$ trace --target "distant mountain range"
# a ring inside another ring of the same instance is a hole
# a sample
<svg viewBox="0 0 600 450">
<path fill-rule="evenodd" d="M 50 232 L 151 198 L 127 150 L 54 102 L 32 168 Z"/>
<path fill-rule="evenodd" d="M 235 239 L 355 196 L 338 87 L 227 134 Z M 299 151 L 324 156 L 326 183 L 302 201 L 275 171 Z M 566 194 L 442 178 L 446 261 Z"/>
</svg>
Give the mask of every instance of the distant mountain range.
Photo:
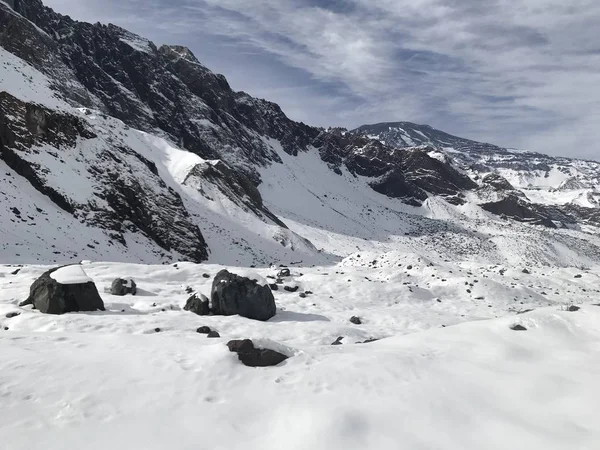
<svg viewBox="0 0 600 450">
<path fill-rule="evenodd" d="M 158 46 L 117 26 L 77 22 L 44 6 L 39 0 L 20 0 L 12 5 L 0 2 L 0 179 L 0 228 L 5 238 L 0 245 L 0 258 L 5 261 L 60 261 L 85 258 L 151 262 L 176 260 L 213 261 L 231 264 L 266 264 L 276 261 L 334 261 L 360 250 L 411 251 L 434 247 L 443 258 L 475 258 L 497 263 L 512 258 L 558 264 L 582 264 L 599 259 L 599 163 L 511 150 L 456 137 L 424 125 L 401 122 L 366 125 L 354 130 L 316 128 L 290 120 L 276 104 L 231 89 L 226 79 L 203 66 L 188 48 L 175 45 Z"/>
</svg>

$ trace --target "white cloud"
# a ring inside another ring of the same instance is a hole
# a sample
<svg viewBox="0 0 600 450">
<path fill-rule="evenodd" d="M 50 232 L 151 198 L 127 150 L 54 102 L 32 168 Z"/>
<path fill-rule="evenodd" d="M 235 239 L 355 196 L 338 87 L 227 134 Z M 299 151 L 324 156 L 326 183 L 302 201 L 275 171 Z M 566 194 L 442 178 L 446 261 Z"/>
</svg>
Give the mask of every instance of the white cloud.
<svg viewBox="0 0 600 450">
<path fill-rule="evenodd" d="M 243 64 L 212 58 L 207 63 L 222 67 L 235 86 L 278 102 L 293 117 L 309 123 L 358 125 L 365 122 L 407 120 L 427 123 L 452 133 L 509 146 L 525 148 L 549 153 L 599 157 L 600 127 L 596 127 L 600 110 L 600 2 L 588 0 L 382 0 L 253 0 L 190 0 L 141 2 L 127 1 L 105 3 L 97 1 L 80 2 L 53 0 L 65 12 L 75 8 L 82 17 L 127 24 L 152 38 L 156 36 L 186 39 L 193 48 L 208 37 L 257 50 L 264 74 L 288 65 L 308 75 L 300 87 L 273 74 L 261 79 L 245 79 L 247 59 Z M 222 56 L 238 56 L 239 50 Z"/>
</svg>

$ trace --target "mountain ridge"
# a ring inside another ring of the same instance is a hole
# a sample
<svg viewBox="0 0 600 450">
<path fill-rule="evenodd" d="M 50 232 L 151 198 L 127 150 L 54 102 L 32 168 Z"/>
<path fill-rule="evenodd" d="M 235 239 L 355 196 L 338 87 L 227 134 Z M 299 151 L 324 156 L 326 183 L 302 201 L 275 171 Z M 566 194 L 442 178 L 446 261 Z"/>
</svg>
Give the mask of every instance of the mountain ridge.
<svg viewBox="0 0 600 450">
<path fill-rule="evenodd" d="M 587 248 L 584 254 L 596 255 L 595 228 L 599 223 L 596 211 L 595 168 L 582 165 L 576 174 L 549 157 L 516 154 L 489 144 L 462 139 L 423 125 L 417 130 L 396 130 L 397 142 L 374 133 L 316 128 L 290 120 L 277 104 L 232 90 L 225 78 L 204 67 L 187 47 L 159 46 L 117 26 L 77 22 L 44 6 L 39 0 L 22 0 L 16 4 L 16 13 L 0 2 L 0 48 L 5 71 L 0 76 L 0 87 L 8 96 L 0 117 L 4 132 L 0 140 L 3 162 L 33 188 L 63 210 L 80 224 L 74 225 L 85 236 L 92 231 L 100 243 L 108 236 L 108 246 L 90 243 L 96 253 L 113 258 L 121 252 L 141 260 L 211 259 L 264 264 L 277 259 L 331 261 L 352 253 L 351 249 L 380 248 L 391 251 L 394 245 L 414 245 L 402 235 L 432 235 L 440 230 L 454 229 L 456 251 L 465 256 L 476 237 L 470 230 L 474 221 L 483 220 L 494 230 L 513 220 L 525 223 L 523 231 L 543 240 L 562 239 L 567 247 Z M 39 232 L 37 207 L 32 206 L 28 221 L 23 214 L 4 223 L 10 233 L 35 243 L 37 257 L 48 259 L 49 240 Z M 86 245 L 64 252 L 72 243 L 63 242 L 59 257 L 93 254 Z M 67 183 L 54 172 L 80 180 L 83 190 Z M 563 231 L 550 237 L 530 224 Z M 535 191 L 536 185 L 546 174 L 549 178 L 544 191 Z M 493 245 L 489 249 L 495 261 L 503 258 Z M 29 201 L 12 192 L 13 203 Z M 14 217 L 7 200 L 5 217 Z M 196 245 L 185 246 L 192 232 Z M 73 156 L 68 161 L 59 156 L 66 151 Z M 8 156 L 15 154 L 20 158 L 17 166 Z M 560 257 L 538 252 L 542 259 Z M 450 247 L 443 250 L 450 258 L 454 251 Z M 501 178 L 485 180 L 491 172 Z M 81 124 L 76 134 L 70 124 Z M 8 258 L 17 251 L 5 249 Z M 178 220 L 172 221 L 174 204 Z M 578 176 L 587 170 L 589 177 Z"/>
</svg>

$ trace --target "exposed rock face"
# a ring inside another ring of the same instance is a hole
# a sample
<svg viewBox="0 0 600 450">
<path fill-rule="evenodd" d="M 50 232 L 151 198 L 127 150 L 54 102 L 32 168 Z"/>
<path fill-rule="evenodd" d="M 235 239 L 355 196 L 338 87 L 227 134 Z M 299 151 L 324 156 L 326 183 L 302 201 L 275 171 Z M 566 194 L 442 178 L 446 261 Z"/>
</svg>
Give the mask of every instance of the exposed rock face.
<svg viewBox="0 0 600 450">
<path fill-rule="evenodd" d="M 273 295 L 268 285 L 260 286 L 257 281 L 231 273 L 224 269 L 217 273 L 213 281 L 211 295 L 212 313 L 218 315 L 234 315 L 238 314 L 244 317 L 257 320 L 265 321 L 276 315 L 276 307 Z"/>
<path fill-rule="evenodd" d="M 267 349 L 259 349 L 255 347 L 252 341 L 248 339 L 236 340 L 229 341 L 227 345 L 230 351 L 237 353 L 240 361 L 245 365 L 251 367 L 262 367 L 275 366 L 289 358 L 287 356 L 273 350 Z"/>
<path fill-rule="evenodd" d="M 51 277 L 52 273 L 60 268 L 55 268 L 46 272 L 31 285 L 29 298 L 23 304 L 31 304 L 42 313 L 53 314 L 62 314 L 71 312 L 104 310 L 104 304 L 94 283 L 91 281 L 85 283 L 71 284 L 61 284 Z"/>
<path fill-rule="evenodd" d="M 136 295 L 137 291 L 137 287 L 135 281 L 131 279 L 126 280 L 119 278 L 113 281 L 111 285 L 111 295 L 124 296 L 128 294 Z"/>
<path fill-rule="evenodd" d="M 207 259 L 207 246 L 199 229 L 192 221 L 179 195 L 168 187 L 152 168 L 152 163 L 128 147 L 95 146 L 93 142 L 97 136 L 81 118 L 20 100 L 3 91 L 0 95 L 0 155 L 9 167 L 27 180 L 37 191 L 46 196 L 61 209 L 87 223 L 105 230 L 116 241 L 127 246 L 124 234 L 131 232 L 137 232 L 148 237 L 164 250 L 175 250 L 197 263 Z M 84 201 L 71 199 L 51 181 L 50 171 L 37 162 L 39 149 L 44 144 L 61 150 L 48 153 L 48 158 L 60 167 L 66 165 L 66 160 L 72 157 L 84 163 L 86 180 L 95 195 Z M 76 143 L 87 140 L 91 144 L 84 155 Z"/>
</svg>

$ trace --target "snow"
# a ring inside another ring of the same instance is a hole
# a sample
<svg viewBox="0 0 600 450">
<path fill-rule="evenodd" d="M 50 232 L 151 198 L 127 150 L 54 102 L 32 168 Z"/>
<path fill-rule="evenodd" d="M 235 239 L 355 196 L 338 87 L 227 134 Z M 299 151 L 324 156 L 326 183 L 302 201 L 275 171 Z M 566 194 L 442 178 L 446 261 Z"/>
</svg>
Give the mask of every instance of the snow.
<svg viewBox="0 0 600 450">
<path fill-rule="evenodd" d="M 274 292 L 279 314 L 265 323 L 237 317 L 200 317 L 182 310 L 186 285 L 208 295 L 212 280 L 201 277 L 204 272 L 214 276 L 223 266 L 184 264 L 157 266 L 89 262 L 83 267 L 97 285 L 108 311 L 51 316 L 15 304 L 27 296 L 30 283 L 48 267 L 25 265 L 17 275 L 10 275 L 14 267 L 0 267 L 0 366 L 0 439 L 7 450 L 30 449 L 38 441 L 51 450 L 123 448 L 171 449 L 393 449 L 401 448 L 467 450 L 521 448 L 545 450 L 590 449 L 600 446 L 598 391 L 600 336 L 600 307 L 592 306 L 600 276 L 599 266 L 585 270 L 530 267 L 531 275 L 522 274 L 519 267 L 496 268 L 463 263 L 439 263 L 410 254 L 396 264 L 397 254 L 386 255 L 374 268 L 360 266 L 374 255 L 354 255 L 339 266 L 292 267 L 292 277 L 285 283 L 315 292 L 306 298 L 280 290 Z M 224 344 L 234 338 L 252 338 L 257 345 L 284 352 L 292 357 L 277 367 L 254 369 L 243 366 Z M 125 272 L 138 283 L 138 296 L 114 297 L 103 289 Z M 275 275 L 276 269 L 226 268 L 242 275 Z M 194 331 L 203 324 L 217 330 L 223 338 L 210 340 Z M 563 303 L 567 297 L 582 307 L 578 312 L 566 312 Z M 363 325 L 352 325 L 348 319 L 355 314 L 363 318 Z M 475 285 L 473 296 L 465 293 L 465 279 Z M 536 309 L 531 313 L 515 315 L 515 307 Z M 517 323 L 529 329 L 518 333 L 509 329 Z M 340 346 L 329 345 L 339 336 L 344 337 Z M 356 343 L 371 338 L 383 339 L 369 344 Z M 8 320 L 8 312 L 22 313 Z"/>
<path fill-rule="evenodd" d="M 62 267 L 55 271 L 50 274 L 50 277 L 56 281 L 60 284 L 84 284 L 93 281 L 85 272 L 80 265 L 72 265 L 70 266 Z"/>
</svg>

